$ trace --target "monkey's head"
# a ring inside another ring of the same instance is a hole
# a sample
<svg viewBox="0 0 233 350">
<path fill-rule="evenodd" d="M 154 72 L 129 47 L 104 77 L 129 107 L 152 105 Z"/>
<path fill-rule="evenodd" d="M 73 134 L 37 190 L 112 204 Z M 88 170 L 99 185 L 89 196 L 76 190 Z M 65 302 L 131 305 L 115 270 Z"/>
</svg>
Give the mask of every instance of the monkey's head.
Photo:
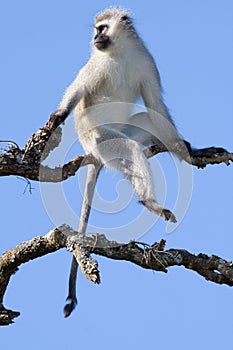
<svg viewBox="0 0 233 350">
<path fill-rule="evenodd" d="M 95 47 L 99 50 L 104 51 L 110 51 L 119 50 L 119 48 L 124 46 L 129 36 L 132 38 L 132 34 L 136 34 L 134 29 L 133 24 L 128 12 L 125 10 L 117 8 L 110 8 L 98 14 L 95 19 L 95 29 L 94 38 L 93 42 Z"/>
</svg>

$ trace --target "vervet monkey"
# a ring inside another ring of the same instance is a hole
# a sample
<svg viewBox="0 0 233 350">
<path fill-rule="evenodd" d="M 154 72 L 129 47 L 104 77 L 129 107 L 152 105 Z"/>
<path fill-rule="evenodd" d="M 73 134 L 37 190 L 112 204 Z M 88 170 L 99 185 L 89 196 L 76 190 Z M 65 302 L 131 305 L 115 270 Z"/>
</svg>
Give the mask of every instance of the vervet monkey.
<svg viewBox="0 0 233 350">
<path fill-rule="evenodd" d="M 75 124 L 79 139 L 86 153 L 92 153 L 99 162 L 99 166 L 89 165 L 86 186 L 78 231 L 85 234 L 96 181 L 100 170 L 102 166 L 108 166 L 120 170 L 131 183 L 141 203 L 149 210 L 169 221 L 176 222 L 175 214 L 156 202 L 153 187 L 153 182 L 147 159 L 143 152 L 143 148 L 151 144 L 165 143 L 167 149 L 174 151 L 181 159 L 186 147 L 176 128 L 174 123 L 162 98 L 160 78 L 155 62 L 137 33 L 127 11 L 117 8 L 110 8 L 96 16 L 93 42 L 94 46 L 92 54 L 88 62 L 81 70 L 73 82 L 68 88 L 54 116 L 65 118 L 75 108 Z M 70 315 L 77 302 L 75 288 L 77 269 L 77 262 L 73 257 L 69 286 L 68 304 L 64 308 L 65 317 Z M 132 106 L 141 95 L 148 112 L 139 113 L 133 116 L 130 115 Z"/>
</svg>

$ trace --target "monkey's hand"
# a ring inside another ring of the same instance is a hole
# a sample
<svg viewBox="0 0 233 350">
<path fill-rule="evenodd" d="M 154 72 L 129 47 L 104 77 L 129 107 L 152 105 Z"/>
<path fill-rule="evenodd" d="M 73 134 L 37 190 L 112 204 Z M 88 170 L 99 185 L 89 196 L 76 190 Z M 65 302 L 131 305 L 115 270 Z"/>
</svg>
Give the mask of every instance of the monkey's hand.
<svg viewBox="0 0 233 350">
<path fill-rule="evenodd" d="M 217 147 L 207 147 L 199 149 L 197 148 L 192 147 L 190 143 L 188 141 L 184 140 L 183 141 L 184 143 L 187 148 L 188 153 L 189 151 L 190 156 L 197 157 L 202 157 L 211 158 L 217 154 L 215 153 L 222 154 L 227 153 L 227 150 L 223 148 Z"/>
<path fill-rule="evenodd" d="M 224 154 L 227 153 L 227 150 L 223 148 L 217 147 L 205 147 L 207 148 L 195 149 L 197 148 L 192 148 L 192 150 L 191 155 L 195 157 L 199 157 L 204 156 L 207 158 L 212 158 L 216 153 L 220 154 Z"/>
<path fill-rule="evenodd" d="M 58 110 L 51 114 L 49 119 L 47 123 L 48 125 L 51 130 L 55 130 L 58 126 L 64 122 L 67 117 L 68 117 L 69 113 L 67 110 L 59 109 Z"/>
</svg>

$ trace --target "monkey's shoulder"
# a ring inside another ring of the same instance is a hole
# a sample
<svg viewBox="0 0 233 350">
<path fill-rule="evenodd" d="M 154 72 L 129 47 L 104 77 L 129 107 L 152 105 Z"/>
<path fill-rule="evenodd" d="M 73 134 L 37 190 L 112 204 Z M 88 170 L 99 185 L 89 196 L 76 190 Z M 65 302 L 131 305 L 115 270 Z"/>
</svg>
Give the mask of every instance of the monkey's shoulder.
<svg viewBox="0 0 233 350">
<path fill-rule="evenodd" d="M 145 82 L 149 83 L 158 80 L 157 71 L 153 58 L 143 51 L 136 50 L 124 55 L 115 56 L 99 53 L 93 54 L 88 62 L 81 70 L 78 77 L 84 86 L 89 102 L 93 98 L 99 100 L 101 96 L 106 98 L 109 96 L 115 96 L 116 99 L 132 101 L 140 95 L 140 86 Z"/>
</svg>

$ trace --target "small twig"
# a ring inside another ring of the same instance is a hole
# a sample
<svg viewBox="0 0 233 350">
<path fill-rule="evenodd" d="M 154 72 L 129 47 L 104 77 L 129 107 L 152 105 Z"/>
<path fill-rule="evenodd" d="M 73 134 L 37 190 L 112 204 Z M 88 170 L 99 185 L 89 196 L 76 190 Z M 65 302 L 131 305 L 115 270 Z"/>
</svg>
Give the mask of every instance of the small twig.
<svg viewBox="0 0 233 350">
<path fill-rule="evenodd" d="M 1 143 L 8 143 L 14 145 L 16 149 L 17 148 L 20 152 L 21 151 L 17 143 L 13 141 L 9 140 L 0 140 Z"/>
<path fill-rule="evenodd" d="M 26 185 L 24 189 L 23 194 L 27 193 L 26 192 L 27 188 L 29 189 L 29 193 L 32 194 L 32 190 L 34 189 L 32 186 L 31 182 L 26 177 L 22 177 L 18 176 L 16 178 L 23 181 L 26 181 Z"/>
</svg>

